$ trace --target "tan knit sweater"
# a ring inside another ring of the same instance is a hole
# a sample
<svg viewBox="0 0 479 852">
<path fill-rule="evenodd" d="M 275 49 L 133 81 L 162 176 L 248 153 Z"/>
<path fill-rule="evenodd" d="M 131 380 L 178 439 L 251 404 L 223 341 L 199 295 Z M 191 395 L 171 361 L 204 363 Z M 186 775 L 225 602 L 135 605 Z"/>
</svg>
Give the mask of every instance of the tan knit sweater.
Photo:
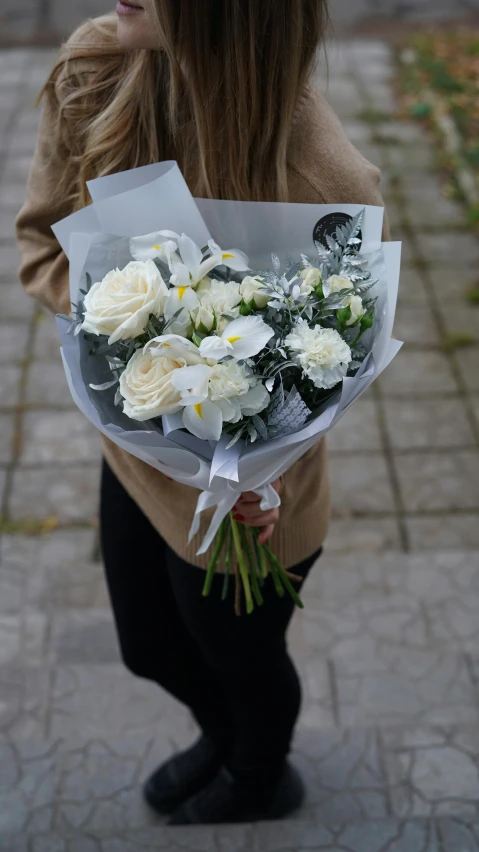
<svg viewBox="0 0 479 852">
<path fill-rule="evenodd" d="M 26 202 L 17 219 L 18 239 L 22 258 L 20 278 L 27 292 L 54 312 L 69 312 L 68 262 L 51 230 L 51 225 L 72 212 L 68 202 L 52 203 L 58 182 L 73 169 L 68 150 L 62 147 L 52 149 L 53 127 L 58 117 L 64 80 L 59 79 L 55 88 L 49 89 L 45 96 L 37 147 L 29 179 Z M 350 144 L 337 118 L 323 98 L 313 91 L 307 91 L 295 119 L 288 158 L 290 201 L 298 203 L 353 203 L 369 205 L 383 205 L 378 189 L 380 173 Z M 285 568 L 290 568 L 310 556 L 322 546 L 327 533 L 330 508 L 325 442 L 321 441 L 285 474 L 280 518 L 272 542 L 272 547 Z M 121 482 L 169 545 L 188 562 L 205 568 L 209 556 L 197 557 L 196 552 L 211 516 L 205 513 L 200 534 L 191 545 L 186 542 L 199 491 L 170 481 L 155 470 L 104 438 L 104 453 L 109 464 Z M 95 35 L 86 27 L 82 27 L 83 38 L 91 40 Z M 97 57 L 84 61 L 97 63 L 102 60 Z"/>
</svg>

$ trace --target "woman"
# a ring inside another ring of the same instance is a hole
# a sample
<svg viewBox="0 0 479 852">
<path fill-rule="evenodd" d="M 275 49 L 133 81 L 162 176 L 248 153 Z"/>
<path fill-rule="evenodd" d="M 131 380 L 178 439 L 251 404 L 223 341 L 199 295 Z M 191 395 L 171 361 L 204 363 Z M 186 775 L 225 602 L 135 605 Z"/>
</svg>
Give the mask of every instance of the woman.
<svg viewBox="0 0 479 852">
<path fill-rule="evenodd" d="M 326 22 L 326 0 L 135 0 L 118 3 L 117 16 L 87 22 L 64 47 L 43 92 L 44 109 L 26 203 L 17 220 L 22 259 L 21 279 L 27 291 L 55 312 L 69 310 L 67 261 L 49 227 L 56 221 L 88 203 L 86 180 L 165 159 L 177 159 L 193 194 L 218 198 L 316 203 L 354 203 L 380 205 L 379 173 L 350 145 L 330 108 L 308 83 Z M 196 557 L 199 538 L 189 547 L 186 541 L 198 493 L 167 478 L 105 439 L 101 502 L 101 531 L 106 572 L 124 662 L 135 675 L 155 681 L 190 708 L 202 732 L 196 745 L 159 768 L 145 786 L 146 800 L 159 811 L 171 813 L 171 825 L 282 818 L 301 805 L 303 784 L 287 759 L 300 705 L 300 680 L 286 649 L 285 634 L 294 608 L 290 600 L 278 598 L 268 579 L 264 607 L 249 617 L 236 618 L 231 602 L 221 603 L 221 577 L 216 578 L 210 599 L 200 596 L 208 557 Z M 282 509 L 262 514 L 257 496 L 245 493 L 237 506 L 237 520 L 260 528 L 285 566 L 305 579 L 320 552 L 327 530 L 329 507 L 325 447 L 321 442 L 275 485 L 282 493 Z"/>
</svg>

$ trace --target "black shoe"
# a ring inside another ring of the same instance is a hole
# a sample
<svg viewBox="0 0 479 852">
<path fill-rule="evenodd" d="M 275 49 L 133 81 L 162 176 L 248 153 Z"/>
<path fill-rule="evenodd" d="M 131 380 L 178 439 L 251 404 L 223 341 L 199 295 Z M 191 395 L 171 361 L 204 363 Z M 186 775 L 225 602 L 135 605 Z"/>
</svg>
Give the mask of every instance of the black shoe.
<svg viewBox="0 0 479 852">
<path fill-rule="evenodd" d="M 285 763 L 280 779 L 273 787 L 253 790 L 250 786 L 238 784 L 230 773 L 223 767 L 212 782 L 182 804 L 173 814 L 167 825 L 219 824 L 224 823 L 240 823 L 282 819 L 288 816 L 302 805 L 306 793 L 300 775 L 289 763 Z"/>
<path fill-rule="evenodd" d="M 156 771 L 145 783 L 143 790 L 145 800 L 151 807 L 160 813 L 165 814 L 172 813 L 184 801 L 194 795 L 212 781 L 216 775 L 221 765 L 221 757 L 217 749 L 204 735 L 196 744 L 186 751 L 178 754 L 161 766 Z"/>
</svg>

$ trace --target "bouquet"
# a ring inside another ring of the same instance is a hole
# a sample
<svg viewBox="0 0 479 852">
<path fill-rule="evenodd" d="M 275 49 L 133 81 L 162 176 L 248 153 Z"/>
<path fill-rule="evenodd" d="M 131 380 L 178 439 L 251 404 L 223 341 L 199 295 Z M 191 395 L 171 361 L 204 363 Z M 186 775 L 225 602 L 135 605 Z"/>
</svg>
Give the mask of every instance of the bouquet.
<svg viewBox="0 0 479 852">
<path fill-rule="evenodd" d="M 271 484 L 334 425 L 350 404 L 369 386 L 400 348 L 390 337 L 399 277 L 398 245 L 381 246 L 379 208 L 328 209 L 313 205 L 283 205 L 193 200 L 175 163 L 159 165 L 94 181 L 90 186 L 95 205 L 58 224 L 54 229 L 71 259 L 72 317 L 58 316 L 65 368 L 74 400 L 94 424 L 119 444 L 177 480 L 202 488 L 190 536 L 197 534 L 201 511 L 216 505 L 215 515 L 199 553 L 213 548 L 203 590 L 208 595 L 219 564 L 224 568 L 223 598 L 227 597 L 233 571 L 241 583 L 248 614 L 263 603 L 262 585 L 270 573 L 278 595 L 290 594 L 298 606 L 303 605 L 294 587 L 294 576 L 284 569 L 269 546 L 260 544 L 257 533 L 234 520 L 232 511 L 241 491 L 254 490 L 262 497 L 262 510 L 281 504 Z M 264 224 L 257 230 L 258 212 L 278 227 L 274 236 Z M 303 231 L 305 214 L 314 214 L 314 227 Z M 241 234 L 241 248 L 223 248 L 234 244 L 236 234 Z M 160 221 L 161 229 L 141 228 Z"/>
</svg>

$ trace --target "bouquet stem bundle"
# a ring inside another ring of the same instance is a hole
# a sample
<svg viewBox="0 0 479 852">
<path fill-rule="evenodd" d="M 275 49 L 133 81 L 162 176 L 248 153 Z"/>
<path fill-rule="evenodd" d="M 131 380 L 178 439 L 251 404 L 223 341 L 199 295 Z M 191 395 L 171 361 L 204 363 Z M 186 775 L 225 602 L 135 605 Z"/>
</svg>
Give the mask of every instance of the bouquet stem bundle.
<svg viewBox="0 0 479 852">
<path fill-rule="evenodd" d="M 207 598 L 211 593 L 214 577 L 220 564 L 224 566 L 223 600 L 227 600 L 233 571 L 236 584 L 236 602 L 235 607 L 237 615 L 241 615 L 241 591 L 243 592 L 247 615 L 253 613 L 256 607 L 264 605 L 263 588 L 270 574 L 278 597 L 284 597 L 287 592 L 299 608 L 304 608 L 304 604 L 293 586 L 293 582 L 301 582 L 301 578 L 284 569 L 268 545 L 259 542 L 259 532 L 236 521 L 231 512 L 223 521 L 217 536 L 213 553 L 208 567 L 202 594 Z"/>
</svg>

